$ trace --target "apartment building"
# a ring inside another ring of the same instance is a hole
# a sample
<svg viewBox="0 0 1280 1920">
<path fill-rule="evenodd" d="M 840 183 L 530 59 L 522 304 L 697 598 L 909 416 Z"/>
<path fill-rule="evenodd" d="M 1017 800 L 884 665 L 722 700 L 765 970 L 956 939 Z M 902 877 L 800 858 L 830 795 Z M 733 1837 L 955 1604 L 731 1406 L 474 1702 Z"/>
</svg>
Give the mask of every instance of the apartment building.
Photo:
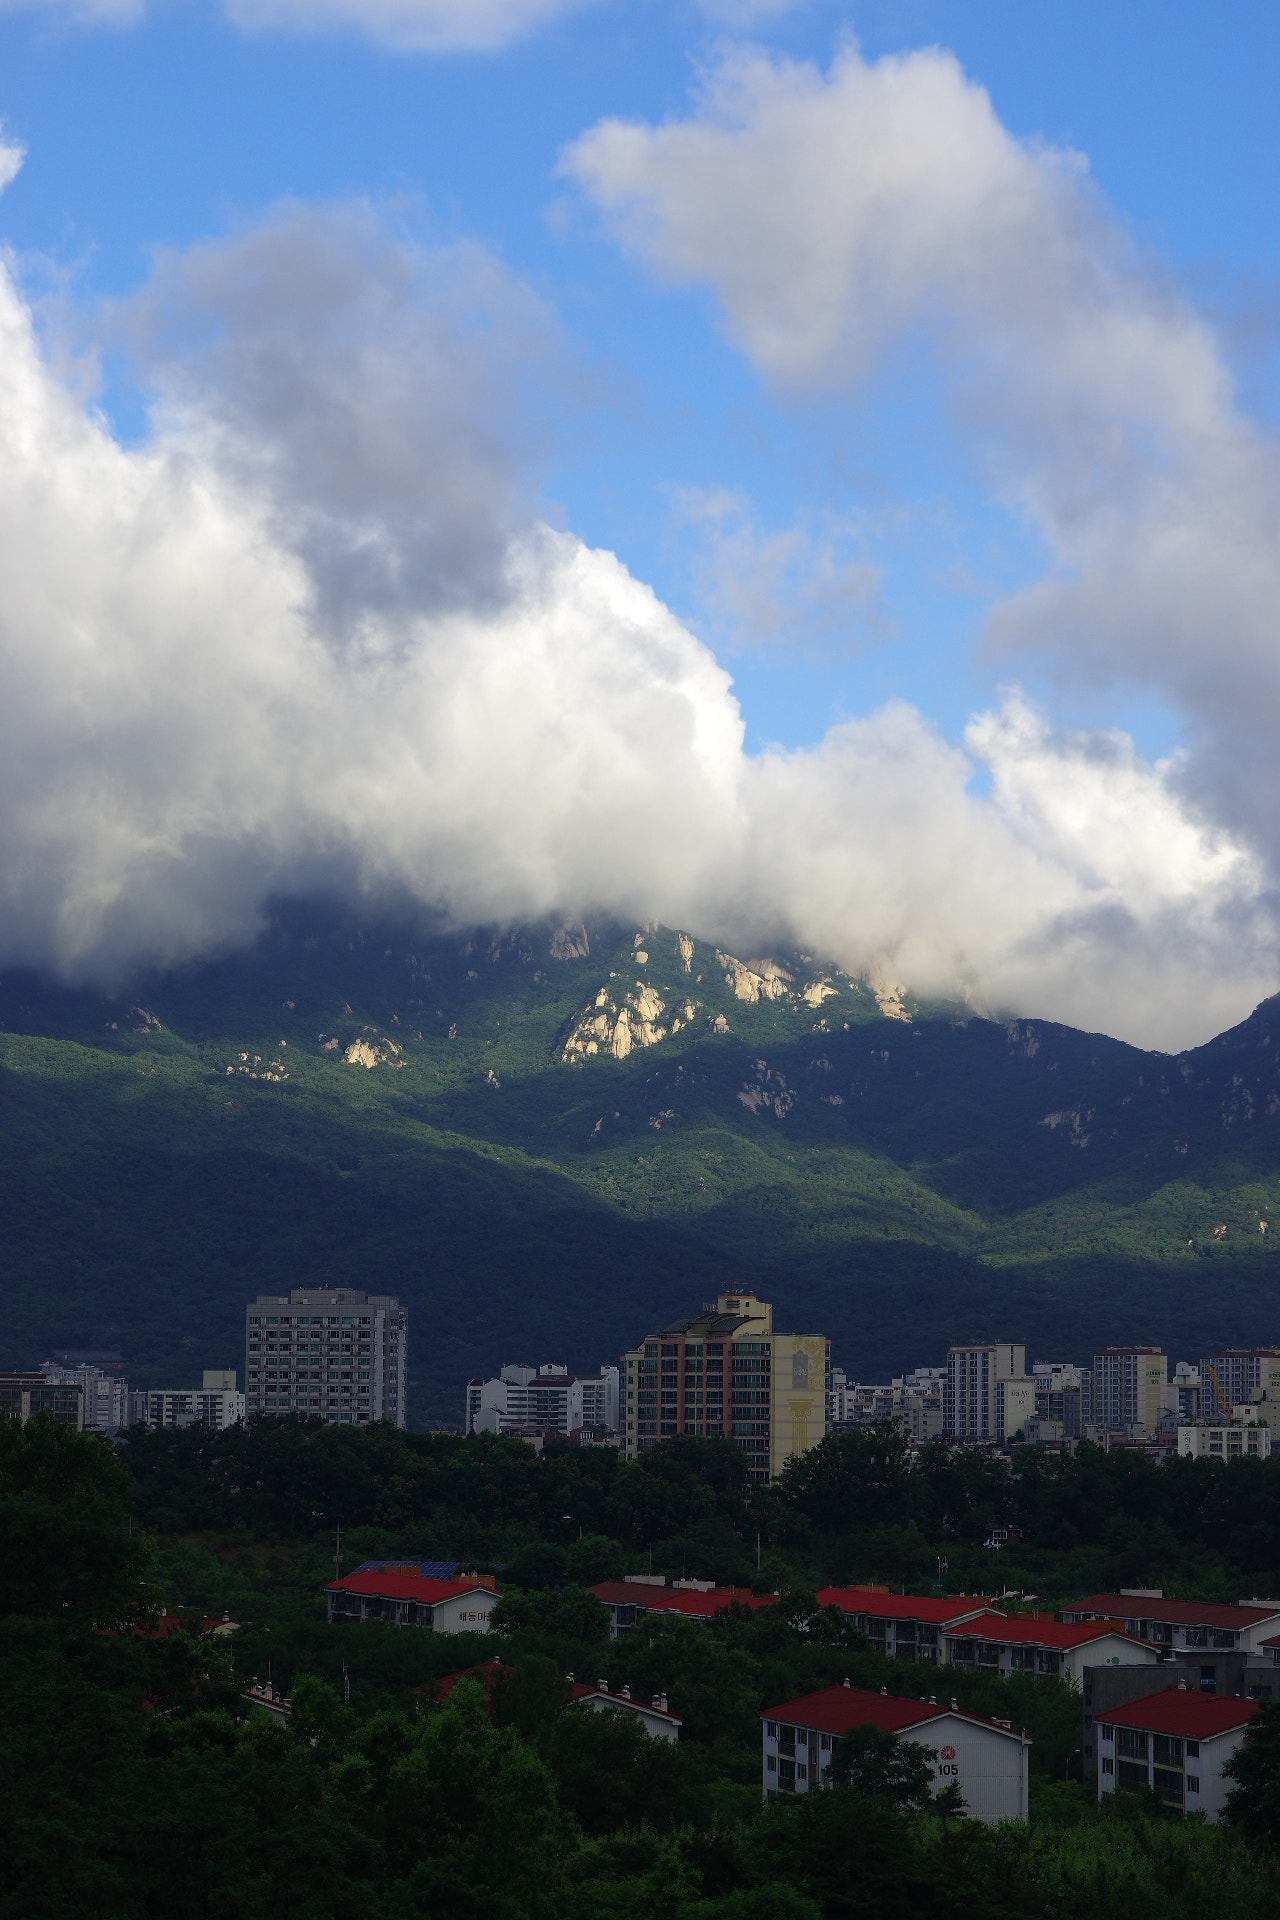
<svg viewBox="0 0 1280 1920">
<path fill-rule="evenodd" d="M 632 1459 L 656 1446 L 662 1438 L 681 1433 L 729 1437 L 748 1454 L 752 1481 L 763 1484 L 778 1476 L 787 1460 L 816 1444 L 826 1433 L 831 1389 L 830 1343 L 824 1335 L 775 1333 L 771 1306 L 750 1292 L 724 1292 L 696 1318 L 677 1321 L 651 1335 L 622 1357 L 619 1422 L 622 1452 Z"/>
<path fill-rule="evenodd" d="M 764 1796 L 807 1793 L 821 1788 L 842 1734 L 866 1724 L 928 1749 L 934 1762 L 934 1792 L 958 1784 L 971 1817 L 987 1822 L 1028 1818 L 1030 1736 L 1008 1724 L 960 1711 L 954 1698 L 949 1706 L 856 1689 L 846 1680 L 841 1684 L 762 1710 L 762 1780 Z"/>
<path fill-rule="evenodd" d="M 1280 1352 L 1269 1350 L 1230 1350 L 1202 1358 L 1199 1365 L 1200 1417 L 1205 1424 L 1218 1425 L 1232 1421 L 1234 1408 L 1267 1399 L 1280 1401 Z"/>
<path fill-rule="evenodd" d="M 244 1421 L 246 1409 L 246 1396 L 237 1390 L 235 1370 L 204 1370 L 202 1389 L 143 1389 L 129 1394 L 129 1425 L 142 1424 L 157 1428 L 181 1427 L 200 1423 L 219 1431 Z"/>
<path fill-rule="evenodd" d="M 48 1380 L 43 1372 L 10 1371 L 0 1373 L 0 1414 L 7 1413 L 24 1424 L 35 1414 L 44 1413 L 59 1423 L 84 1430 L 84 1393 L 78 1382 L 58 1382 Z"/>
<path fill-rule="evenodd" d="M 1216 1698 L 1188 1689 L 1184 1683 L 1108 1711 L 1106 1719 L 1098 1721 L 1098 1800 L 1115 1791 L 1152 1792 L 1160 1803 L 1176 1811 L 1201 1814 L 1215 1823 L 1223 1811 L 1230 1783 L 1223 1778 L 1223 1766 L 1245 1739 L 1249 1723 L 1260 1709 L 1254 1700 Z"/>
<path fill-rule="evenodd" d="M 369 1294 L 353 1288 L 298 1288 L 285 1297 L 261 1295 L 246 1307 L 246 1406 L 249 1417 L 297 1411 L 335 1423 L 367 1424 L 384 1419 L 401 1428 L 407 1427 L 407 1316 L 396 1296 Z"/>
<path fill-rule="evenodd" d="M 1159 1590 L 1122 1590 L 1118 1593 L 1098 1593 L 1070 1602 L 1061 1609 L 1064 1623 L 1100 1620 L 1123 1621 L 1125 1633 L 1159 1647 L 1165 1660 L 1196 1659 L 1203 1652 L 1255 1654 L 1268 1638 L 1280 1632 L 1280 1601 L 1260 1599 L 1241 1603 L 1222 1603 L 1194 1600 L 1166 1599 Z"/>
<path fill-rule="evenodd" d="M 1025 1374 L 1025 1345 L 1017 1343 L 977 1343 L 952 1345 L 949 1349 L 946 1378 L 943 1384 L 943 1432 L 958 1442 L 1002 1443 L 1025 1431 L 1029 1422 L 1036 1417 L 1036 1381 Z"/>
<path fill-rule="evenodd" d="M 1005 1677 L 1015 1672 L 1081 1681 L 1086 1665 L 1156 1667 L 1162 1658 L 1157 1647 L 1121 1630 L 1116 1623 L 1104 1621 L 1072 1624 L 1026 1616 L 1003 1616 L 993 1611 L 944 1630 L 946 1663 Z"/>
<path fill-rule="evenodd" d="M 540 1368 L 506 1364 L 495 1378 L 476 1377 L 468 1382 L 464 1432 L 505 1432 L 533 1426 L 566 1436 L 586 1428 L 617 1430 L 619 1419 L 619 1367 L 602 1366 L 598 1375 L 571 1375 L 566 1367 L 551 1365 Z"/>
<path fill-rule="evenodd" d="M 1110 1347 L 1094 1357 L 1093 1373 L 1094 1424 L 1099 1434 L 1120 1434 L 1133 1440 L 1148 1440 L 1155 1434 L 1167 1392 L 1167 1358 L 1161 1349 L 1152 1346 L 1118 1347 Z"/>
<path fill-rule="evenodd" d="M 1246 1419 L 1216 1423 L 1181 1424 L 1177 1429 L 1177 1451 L 1180 1456 L 1203 1457 L 1222 1460 L 1245 1457 L 1270 1458 L 1271 1449 L 1271 1433 L 1269 1427 L 1260 1421 Z"/>
<path fill-rule="evenodd" d="M 819 1607 L 838 1606 L 869 1639 L 874 1651 L 893 1659 L 939 1664 L 947 1660 L 946 1632 L 995 1612 L 989 1601 L 972 1595 L 930 1596 L 895 1594 L 877 1587 L 826 1588 L 817 1592 Z"/>
<path fill-rule="evenodd" d="M 40 1371 L 52 1384 L 79 1385 L 83 1398 L 83 1428 L 110 1436 L 131 1424 L 131 1395 L 127 1382 L 94 1363 L 64 1364 L 56 1359 L 44 1362 Z"/>
</svg>

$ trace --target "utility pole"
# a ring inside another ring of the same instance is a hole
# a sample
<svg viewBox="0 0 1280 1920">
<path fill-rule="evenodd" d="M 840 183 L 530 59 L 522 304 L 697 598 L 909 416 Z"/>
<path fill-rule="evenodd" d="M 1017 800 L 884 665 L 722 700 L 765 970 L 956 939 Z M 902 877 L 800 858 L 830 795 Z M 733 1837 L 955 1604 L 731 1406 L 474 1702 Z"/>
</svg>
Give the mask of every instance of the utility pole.
<svg viewBox="0 0 1280 1920">
<path fill-rule="evenodd" d="M 340 1522 L 335 1528 L 335 1551 L 334 1560 L 336 1580 L 341 1578 L 341 1537 Z"/>
</svg>

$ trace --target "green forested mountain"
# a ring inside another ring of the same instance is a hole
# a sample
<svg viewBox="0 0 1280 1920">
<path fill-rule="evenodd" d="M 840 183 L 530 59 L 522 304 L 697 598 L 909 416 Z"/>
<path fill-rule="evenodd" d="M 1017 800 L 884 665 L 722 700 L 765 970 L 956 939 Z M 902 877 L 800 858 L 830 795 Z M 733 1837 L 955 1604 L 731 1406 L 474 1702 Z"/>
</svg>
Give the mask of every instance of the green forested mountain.
<svg viewBox="0 0 1280 1920">
<path fill-rule="evenodd" d="M 1024 1337 L 1039 1356 L 1079 1357 L 1116 1338 L 1161 1341 L 1188 1358 L 1212 1344 L 1280 1338 L 1276 1241 L 1280 1231 L 1280 998 L 1207 1046 L 1173 1058 L 1033 1019 L 1001 1024 L 869 986 L 801 954 L 731 957 L 677 930 L 589 927 L 437 937 L 313 905 L 282 908 L 254 952 L 140 981 L 112 999 L 9 973 L 0 984 L 0 1358 L 37 1363 L 52 1344 L 120 1347 L 135 1381 L 186 1384 L 207 1364 L 242 1365 L 242 1309 L 247 1294 L 312 1280 L 396 1290 L 410 1307 L 413 1417 L 458 1420 L 466 1375 L 516 1357 L 596 1367 L 664 1316 L 691 1309 L 726 1284 L 752 1286 L 777 1303 L 780 1325 L 830 1331 L 837 1361 L 866 1378 L 939 1358 L 949 1337 Z"/>
</svg>

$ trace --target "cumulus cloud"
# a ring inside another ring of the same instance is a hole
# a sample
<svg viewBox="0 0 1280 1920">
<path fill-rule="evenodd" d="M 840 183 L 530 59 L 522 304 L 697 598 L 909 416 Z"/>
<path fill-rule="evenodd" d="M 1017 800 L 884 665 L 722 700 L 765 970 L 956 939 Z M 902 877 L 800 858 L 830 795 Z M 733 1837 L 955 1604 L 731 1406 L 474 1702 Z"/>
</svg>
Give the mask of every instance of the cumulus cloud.
<svg viewBox="0 0 1280 1920">
<path fill-rule="evenodd" d="M 494 50 L 519 42 L 553 21 L 592 4 L 592 0 L 224 0 L 224 10 L 233 24 L 248 34 L 282 29 L 302 35 L 349 31 L 400 51 L 433 53 Z M 26 11 L 53 14 L 80 25 L 131 25 L 145 17 L 147 0 L 0 0 L 0 11 Z"/>
<path fill-rule="evenodd" d="M 750 756 L 728 675 L 701 641 L 616 559 L 542 523 L 525 479 L 539 435 L 526 390 L 555 349 L 538 303 L 476 249 L 416 249 L 360 208 L 284 208 L 257 230 L 161 259 L 147 289 L 108 319 L 113 338 L 132 341 L 156 400 L 149 434 L 125 448 L 47 359 L 9 261 L 0 281 L 0 957 L 102 978 L 249 937 L 273 896 L 312 889 L 415 900 L 446 925 L 518 920 L 569 911 L 658 916 L 734 943 L 796 939 L 851 967 L 875 965 L 919 986 L 1172 1043 L 1206 1034 L 1270 987 L 1274 932 L 1262 876 L 1247 849 L 1188 810 L 1175 765 L 1146 765 L 1123 739 L 1060 739 L 1015 695 L 975 724 L 962 751 L 901 705 L 835 729 L 811 751 Z M 971 776 L 985 764 L 991 791 L 978 796 Z"/>
<path fill-rule="evenodd" d="M 847 46 L 827 71 L 750 52 L 729 54 L 711 73 L 687 117 L 659 126 L 603 121 L 568 149 L 563 165 L 593 199 L 621 244 L 669 284 L 706 284 L 720 300 L 726 332 L 781 394 L 852 392 L 906 336 L 931 342 L 947 381 L 956 420 L 993 492 L 1042 540 L 1051 560 L 1041 579 L 991 609 L 986 644 L 998 657 L 1043 659 L 1056 674 L 1153 691 L 1184 714 L 1191 751 L 1175 777 L 1211 813 L 1263 849 L 1273 875 L 1280 855 L 1280 632 L 1280 458 L 1274 438 L 1242 415 L 1213 329 L 1146 259 L 1093 189 L 1081 156 L 1013 138 L 951 56 L 936 49 L 869 63 Z"/>
</svg>

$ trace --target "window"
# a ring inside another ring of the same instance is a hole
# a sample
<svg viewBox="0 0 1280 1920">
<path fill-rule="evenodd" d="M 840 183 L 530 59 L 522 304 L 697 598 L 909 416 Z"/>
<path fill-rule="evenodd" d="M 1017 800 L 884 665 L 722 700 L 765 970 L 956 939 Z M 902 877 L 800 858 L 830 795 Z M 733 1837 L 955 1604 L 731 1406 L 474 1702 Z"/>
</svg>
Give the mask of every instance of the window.
<svg viewBox="0 0 1280 1920">
<path fill-rule="evenodd" d="M 1101 1769 L 1104 1776 L 1114 1776 L 1114 1760 L 1109 1757 L 1103 1757 L 1101 1764 Z"/>
<path fill-rule="evenodd" d="M 1118 1782 L 1120 1787 L 1127 1791 L 1140 1792 L 1148 1786 L 1148 1776 L 1145 1762 L 1136 1762 L 1120 1760 Z"/>
<path fill-rule="evenodd" d="M 1200 1746 L 1198 1741 L 1189 1739 L 1186 1743 L 1186 1756 L 1188 1760 L 1193 1758 L 1198 1759 L 1200 1754 Z"/>
<path fill-rule="evenodd" d="M 768 1737 L 772 1739 L 777 1739 L 777 1723 L 772 1721 L 766 1722 L 766 1729 Z"/>
<path fill-rule="evenodd" d="M 1121 1756 L 1145 1759 L 1147 1748 L 1146 1732 L 1122 1727 L 1119 1731 L 1118 1740 L 1118 1749 Z"/>
<path fill-rule="evenodd" d="M 823 1733 L 820 1737 L 820 1747 L 822 1751 L 829 1751 L 831 1748 L 831 1736 Z"/>
<path fill-rule="evenodd" d="M 807 1766 L 803 1763 L 797 1763 L 796 1768 L 796 1777 L 798 1781 L 807 1781 Z"/>
<path fill-rule="evenodd" d="M 1102 1724 L 1099 1729 L 1100 1737 L 1104 1742 L 1112 1742 L 1114 1739 L 1114 1728 L 1106 1724 Z"/>
<path fill-rule="evenodd" d="M 767 1771 L 772 1773 L 776 1771 L 777 1762 L 775 1756 L 769 1755 L 766 1762 Z"/>
<path fill-rule="evenodd" d="M 1198 1777 L 1188 1774 L 1186 1778 L 1186 1789 L 1188 1794 L 1199 1794 L 1200 1788 L 1200 1782 Z"/>
</svg>

